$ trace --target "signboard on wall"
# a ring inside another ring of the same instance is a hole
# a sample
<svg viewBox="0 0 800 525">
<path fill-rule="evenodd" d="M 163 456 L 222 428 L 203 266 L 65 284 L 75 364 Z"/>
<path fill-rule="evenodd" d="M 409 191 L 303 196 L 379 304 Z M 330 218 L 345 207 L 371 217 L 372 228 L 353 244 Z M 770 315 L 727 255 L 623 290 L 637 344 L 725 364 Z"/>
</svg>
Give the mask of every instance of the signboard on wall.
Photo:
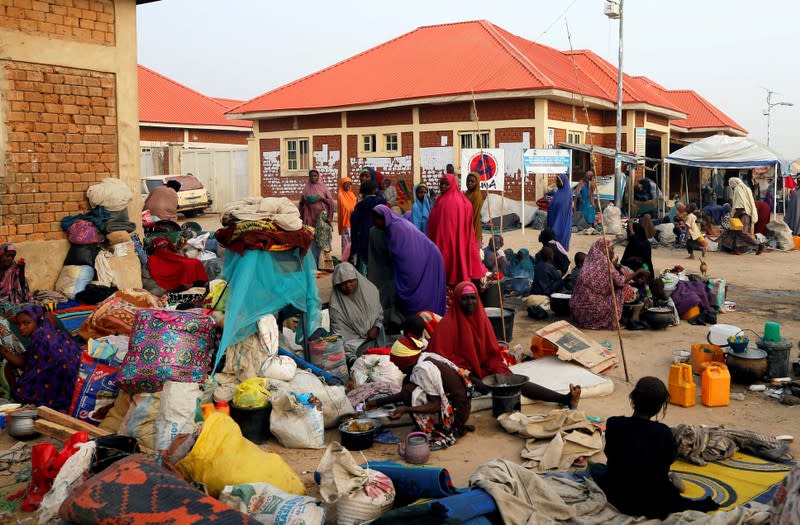
<svg viewBox="0 0 800 525">
<path fill-rule="evenodd" d="M 615 176 L 612 173 L 611 175 L 597 176 L 595 178 L 598 198 L 601 200 L 615 200 L 614 183 Z M 624 173 L 621 174 L 620 188 L 620 192 L 624 193 L 627 181 L 627 175 Z"/>
<path fill-rule="evenodd" d="M 527 175 L 536 173 L 541 174 L 555 174 L 570 173 L 570 151 L 565 149 L 530 149 L 524 152 L 523 158 L 524 168 Z"/>
<path fill-rule="evenodd" d="M 479 174 L 480 178 L 480 189 L 488 191 L 504 191 L 504 168 L 505 164 L 504 159 L 504 150 L 499 148 L 493 149 L 484 149 L 468 148 L 461 150 L 461 189 L 466 191 L 466 183 L 467 175 L 471 172 L 475 172 Z"/>
<path fill-rule="evenodd" d="M 645 156 L 646 152 L 646 128 L 642 127 L 636 127 L 635 130 L 635 147 L 634 151 L 637 155 L 641 156 Z"/>
</svg>

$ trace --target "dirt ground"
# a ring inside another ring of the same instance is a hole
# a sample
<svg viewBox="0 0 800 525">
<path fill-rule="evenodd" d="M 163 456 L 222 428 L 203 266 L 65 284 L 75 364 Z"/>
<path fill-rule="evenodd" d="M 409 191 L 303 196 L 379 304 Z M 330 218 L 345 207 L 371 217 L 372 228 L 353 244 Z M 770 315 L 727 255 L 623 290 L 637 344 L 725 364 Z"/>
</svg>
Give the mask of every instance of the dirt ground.
<svg viewBox="0 0 800 525">
<path fill-rule="evenodd" d="M 800 252 L 768 251 L 759 256 L 710 253 L 707 258 L 710 276 L 725 278 L 729 285 L 728 298 L 737 303 L 737 312 L 719 315 L 720 322 L 762 332 L 765 321 L 776 321 L 781 324 L 782 334 L 796 342 L 800 340 L 800 282 L 794 275 L 794 265 L 800 264 Z M 589 415 L 606 417 L 630 413 L 627 396 L 638 378 L 651 375 L 667 381 L 673 349 L 689 349 L 692 343 L 704 342 L 708 328 L 682 322 L 680 326 L 661 331 L 623 331 L 622 336 L 629 375 L 628 382 L 621 366 L 607 375 L 614 381 L 615 392 L 609 396 L 582 400 L 579 408 Z M 690 409 L 670 405 L 664 420 L 667 425 L 684 423 L 727 426 L 775 435 L 788 434 L 799 438 L 792 448 L 796 456 L 800 454 L 800 407 L 783 406 L 777 400 L 753 393 L 746 393 L 743 401 L 734 400 L 725 408 L 707 408 L 699 402 L 700 387 L 698 378 L 698 404 Z M 518 461 L 525 440 L 505 433 L 487 409 L 473 414 L 470 420 L 478 429 L 448 449 L 432 453 L 429 464 L 447 467 L 457 485 L 465 485 L 476 467 L 492 459 L 500 458 Z M 318 494 L 312 475 L 324 451 L 283 449 L 273 438 L 264 447 L 278 453 L 299 473 L 312 494 Z M 686 252 L 662 247 L 653 251 L 653 259 L 657 270 L 681 264 L 691 273 L 699 273 L 699 261 L 686 261 Z M 548 322 L 529 319 L 523 310 L 516 315 L 512 345 L 518 343 L 528 347 L 532 334 Z M 538 249 L 538 231 L 526 230 L 523 238 L 521 230 L 504 234 L 506 247 Z M 400 460 L 396 445 L 378 445 L 362 454 L 355 452 L 356 460 Z M 570 254 L 580 251 L 586 252 L 596 236 L 573 235 Z M 620 353 L 620 344 L 614 331 L 588 331 L 589 335 L 599 341 L 610 341 L 615 351 Z M 204 228 L 213 230 L 219 227 L 218 216 L 209 214 L 196 219 Z M 548 412 L 554 405 L 536 404 L 523 407 L 526 413 Z M 322 300 L 327 301 L 330 288 L 326 279 L 320 282 Z M 2 432 L 0 450 L 9 447 L 14 441 Z M 337 429 L 326 432 L 326 442 L 339 439 Z M 412 430 L 410 426 L 393 429 L 401 438 Z M 746 386 L 733 385 L 732 392 L 746 392 Z M 793 348 L 791 360 L 797 360 L 797 349 Z M 335 237 L 334 246 L 340 241 Z"/>
<path fill-rule="evenodd" d="M 718 321 L 763 333 L 764 322 L 775 321 L 780 322 L 782 335 L 795 342 L 800 341 L 800 280 L 795 277 L 793 268 L 800 263 L 800 251 L 783 252 L 768 250 L 761 255 L 746 254 L 737 256 L 719 252 L 708 253 L 707 260 L 710 277 L 727 279 L 729 300 L 737 302 L 737 312 L 720 315 Z M 609 396 L 583 400 L 579 408 L 589 415 L 606 417 L 630 413 L 628 395 L 636 381 L 643 376 L 656 376 L 667 382 L 673 349 L 690 349 L 691 344 L 705 341 L 708 328 L 682 322 L 679 326 L 660 331 L 621 331 L 629 377 L 627 382 L 622 366 L 606 375 L 614 381 L 615 392 Z M 688 409 L 671 404 L 663 421 L 669 425 L 684 423 L 725 426 L 776 435 L 789 434 L 799 439 L 791 448 L 796 456 L 800 455 L 800 408 L 785 406 L 763 394 L 746 392 L 746 386 L 732 385 L 732 392 L 745 392 L 745 400 L 731 400 L 729 407 L 709 408 L 700 404 L 700 381 L 697 377 L 697 405 Z M 478 429 L 448 449 L 432 453 L 429 464 L 447 467 L 457 485 L 464 485 L 477 467 L 488 460 L 499 458 L 521 461 L 520 452 L 524 444 L 524 439 L 506 434 L 492 416 L 490 409 L 472 414 L 471 421 Z M 312 477 L 323 450 L 286 450 L 272 439 L 265 447 L 281 454 L 300 474 L 312 493 L 317 493 Z M 690 273 L 699 273 L 699 261 L 687 261 L 685 251 L 660 247 L 653 251 L 654 266 L 659 270 L 681 264 Z M 519 343 L 528 347 L 533 333 L 550 321 L 533 321 L 522 311 L 516 315 L 512 345 Z M 526 247 L 534 251 L 538 250 L 538 231 L 527 229 L 504 233 L 505 246 L 515 249 Z M 396 445 L 377 445 L 363 454 L 367 460 L 400 460 Z M 570 253 L 587 252 L 597 236 L 573 235 Z M 609 340 L 618 354 L 621 348 L 616 333 L 611 331 L 587 331 L 597 341 Z M 526 413 L 548 412 L 554 405 L 535 404 L 524 407 Z M 217 216 L 205 215 L 199 222 L 209 229 L 218 228 Z M 338 438 L 338 430 L 326 433 L 326 443 Z M 411 426 L 393 429 L 401 437 L 411 430 Z M 322 300 L 327 302 L 329 286 L 325 282 Z M 791 351 L 791 361 L 798 359 L 797 347 Z M 338 236 L 334 241 L 334 253 L 339 243 Z"/>
</svg>

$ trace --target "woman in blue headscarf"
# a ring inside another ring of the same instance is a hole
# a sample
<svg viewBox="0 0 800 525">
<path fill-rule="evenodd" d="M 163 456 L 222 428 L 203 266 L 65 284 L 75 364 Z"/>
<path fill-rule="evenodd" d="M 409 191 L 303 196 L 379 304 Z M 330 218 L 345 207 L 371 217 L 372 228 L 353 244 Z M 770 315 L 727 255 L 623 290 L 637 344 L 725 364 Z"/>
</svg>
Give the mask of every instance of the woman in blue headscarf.
<svg viewBox="0 0 800 525">
<path fill-rule="evenodd" d="M 572 193 L 568 178 L 566 174 L 560 174 L 556 180 L 557 190 L 553 198 L 548 207 L 547 214 L 547 226 L 555 232 L 557 241 L 563 246 L 565 250 L 569 250 L 569 246 L 572 230 L 572 210 L 573 204 Z"/>
<path fill-rule="evenodd" d="M 415 199 L 413 204 L 411 221 L 421 232 L 427 235 L 428 220 L 433 204 L 428 195 L 428 187 L 424 184 L 417 184 L 414 189 Z"/>
</svg>

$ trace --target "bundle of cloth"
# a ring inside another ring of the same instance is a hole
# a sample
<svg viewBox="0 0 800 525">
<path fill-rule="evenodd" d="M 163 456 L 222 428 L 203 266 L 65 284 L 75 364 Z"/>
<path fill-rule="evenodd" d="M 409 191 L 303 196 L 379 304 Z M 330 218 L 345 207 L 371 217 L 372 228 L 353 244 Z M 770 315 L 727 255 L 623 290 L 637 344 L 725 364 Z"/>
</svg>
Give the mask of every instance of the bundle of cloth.
<svg viewBox="0 0 800 525">
<path fill-rule="evenodd" d="M 231 202 L 223 208 L 221 220 L 223 226 L 228 226 L 240 221 L 254 221 L 265 220 L 274 222 L 278 227 L 285 231 L 296 231 L 302 228 L 302 222 L 299 211 L 292 201 L 285 197 L 273 198 L 250 197 L 245 199 Z"/>
</svg>

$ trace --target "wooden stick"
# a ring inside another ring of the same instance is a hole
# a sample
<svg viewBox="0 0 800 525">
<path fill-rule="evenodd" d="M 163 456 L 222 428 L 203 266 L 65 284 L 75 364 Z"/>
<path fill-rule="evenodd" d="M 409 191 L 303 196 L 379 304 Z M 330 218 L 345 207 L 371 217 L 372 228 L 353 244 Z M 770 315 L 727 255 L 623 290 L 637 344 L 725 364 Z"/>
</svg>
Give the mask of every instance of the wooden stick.
<svg viewBox="0 0 800 525">
<path fill-rule="evenodd" d="M 45 436 L 63 442 L 61 443 L 68 441 L 72 435 L 77 431 L 74 429 L 45 420 L 41 419 L 35 419 L 33 426 L 34 430 Z"/>
<path fill-rule="evenodd" d="M 504 313 L 504 307 L 503 294 L 500 280 L 496 279 L 500 310 L 500 319 L 503 339 L 507 344 L 511 344 L 508 340 L 505 326 Z M 472 95 L 473 112 L 474 111 L 476 123 L 476 138 L 480 143 L 480 149 L 481 159 L 483 159 L 483 144 L 480 140 L 480 125 L 475 97 L 473 90 Z M 491 237 L 490 241 L 492 242 L 495 235 L 494 224 L 492 220 L 491 206 L 491 202 L 488 198 L 489 194 L 488 190 L 486 191 L 487 207 L 491 227 L 490 229 Z M 497 257 L 495 253 L 495 267 L 498 268 Z M 501 225 L 501 234 L 502 232 L 502 214 L 500 219 Z M 481 191 L 479 179 L 478 191 Z M 504 170 L 504 167 L 497 167 Z M 503 201 L 501 199 L 501 209 Z M 480 248 L 480 239 L 478 241 Z"/>
</svg>

